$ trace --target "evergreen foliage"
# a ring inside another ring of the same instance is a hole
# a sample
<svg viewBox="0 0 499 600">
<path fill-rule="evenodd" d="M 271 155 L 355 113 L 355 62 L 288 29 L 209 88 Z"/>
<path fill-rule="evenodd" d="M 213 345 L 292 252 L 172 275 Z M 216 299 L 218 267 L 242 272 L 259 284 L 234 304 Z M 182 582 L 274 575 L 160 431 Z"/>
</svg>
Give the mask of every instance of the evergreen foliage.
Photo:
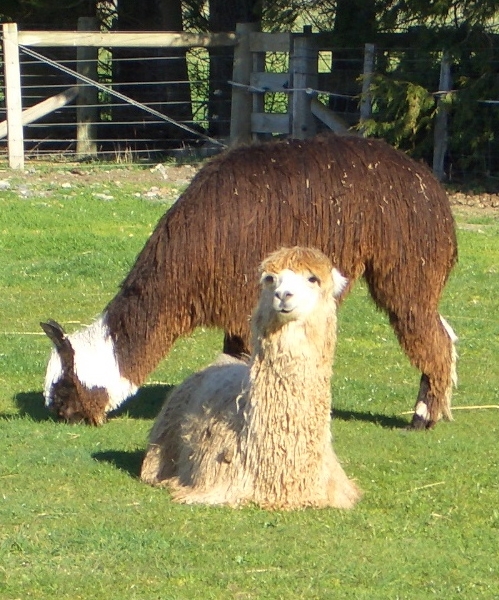
<svg viewBox="0 0 499 600">
<path fill-rule="evenodd" d="M 361 127 L 366 135 L 371 136 L 381 137 L 394 146 L 406 150 L 421 151 L 421 145 L 417 142 L 426 134 L 431 132 L 432 120 L 435 114 L 436 106 L 433 96 L 426 88 L 410 81 L 393 79 L 386 75 L 375 75 L 370 88 L 370 92 L 373 99 L 373 117 L 362 122 Z"/>
</svg>

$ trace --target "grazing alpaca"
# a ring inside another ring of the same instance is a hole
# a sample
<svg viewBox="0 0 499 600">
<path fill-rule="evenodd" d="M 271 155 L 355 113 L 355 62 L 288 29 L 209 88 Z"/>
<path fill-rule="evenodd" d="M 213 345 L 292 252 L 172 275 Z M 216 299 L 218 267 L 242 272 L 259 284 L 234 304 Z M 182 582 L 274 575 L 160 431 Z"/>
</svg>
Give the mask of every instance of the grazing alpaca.
<svg viewBox="0 0 499 600">
<path fill-rule="evenodd" d="M 140 478 L 149 483 L 171 486 L 175 499 L 188 503 L 224 504 L 235 506 L 251 502 L 270 509 L 287 509 L 330 506 L 350 509 L 360 496 L 356 486 L 348 480 L 332 449 L 330 426 L 330 382 L 336 338 L 336 297 L 347 282 L 321 252 L 306 248 L 281 249 L 270 255 L 262 264 L 261 295 L 252 319 L 252 354 L 250 364 L 233 359 L 227 363 L 215 364 L 189 378 L 172 393 L 154 424 Z"/>
<path fill-rule="evenodd" d="M 48 365 L 45 383 L 45 400 L 59 418 L 96 424 L 137 390 L 179 336 L 188 334 L 198 326 L 221 327 L 226 333 L 224 352 L 235 355 L 249 352 L 249 316 L 256 300 L 257 286 L 252 285 L 253 275 L 264 256 L 280 247 L 296 245 L 317 247 L 326 254 L 349 280 L 344 297 L 357 278 L 363 275 L 376 305 L 386 312 L 404 351 L 413 365 L 423 373 L 412 425 L 416 428 L 432 427 L 442 416 L 450 418 L 450 399 L 455 360 L 452 330 L 439 318 L 438 305 L 444 286 L 457 257 L 454 223 L 447 195 L 428 169 L 381 141 L 324 134 L 305 141 L 289 140 L 233 149 L 211 160 L 200 170 L 184 193 L 160 220 L 114 299 L 91 326 L 67 336 L 54 321 L 43 326 L 55 346 Z M 58 352 L 62 344 L 70 344 L 72 351 Z"/>
</svg>

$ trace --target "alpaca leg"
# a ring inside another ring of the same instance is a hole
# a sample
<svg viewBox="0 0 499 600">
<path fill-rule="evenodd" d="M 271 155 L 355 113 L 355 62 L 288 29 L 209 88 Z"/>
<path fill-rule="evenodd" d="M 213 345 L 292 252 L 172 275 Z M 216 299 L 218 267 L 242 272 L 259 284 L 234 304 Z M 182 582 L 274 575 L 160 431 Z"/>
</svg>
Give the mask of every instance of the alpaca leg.
<svg viewBox="0 0 499 600">
<path fill-rule="evenodd" d="M 152 485 L 160 485 L 175 475 L 177 470 L 177 463 L 180 444 L 179 436 L 181 426 L 176 414 L 172 415 L 169 405 L 166 402 L 156 420 L 150 433 L 148 446 L 142 464 L 140 476 L 141 480 Z"/>
<path fill-rule="evenodd" d="M 142 481 L 151 485 L 159 485 L 171 475 L 171 471 L 173 471 L 174 465 L 171 465 L 171 469 L 165 468 L 165 460 L 164 453 L 160 445 L 150 444 L 147 450 L 142 464 L 140 476 Z"/>
<path fill-rule="evenodd" d="M 411 423 L 411 428 L 418 429 L 428 429 L 433 427 L 442 417 L 451 420 L 451 403 L 452 387 L 456 382 L 456 353 L 454 343 L 457 339 L 452 329 L 442 317 L 436 313 L 429 318 L 422 318 L 416 319 L 412 314 L 403 318 L 390 312 L 390 321 L 396 333 L 402 347 L 410 359 L 412 364 L 422 372 L 419 392 L 415 406 L 415 410 Z"/>
</svg>

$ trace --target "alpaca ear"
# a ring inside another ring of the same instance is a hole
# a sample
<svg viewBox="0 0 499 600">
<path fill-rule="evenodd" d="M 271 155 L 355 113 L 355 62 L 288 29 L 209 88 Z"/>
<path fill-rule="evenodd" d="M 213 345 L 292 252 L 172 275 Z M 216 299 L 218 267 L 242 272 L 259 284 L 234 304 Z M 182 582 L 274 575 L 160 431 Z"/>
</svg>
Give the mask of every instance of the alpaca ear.
<svg viewBox="0 0 499 600">
<path fill-rule="evenodd" d="M 73 368 L 74 362 L 74 350 L 69 339 L 66 335 L 64 330 L 60 324 L 50 319 L 46 322 L 41 322 L 40 324 L 42 328 L 54 345 L 60 358 L 63 368 Z"/>
<path fill-rule="evenodd" d="M 348 279 L 343 276 L 336 268 L 333 268 L 331 272 L 333 284 L 333 294 L 335 298 L 339 297 L 348 284 Z"/>
<path fill-rule="evenodd" d="M 59 350 L 63 347 L 65 338 L 65 334 L 64 330 L 60 324 L 53 320 L 50 319 L 46 322 L 40 322 L 40 325 L 46 334 L 53 343 L 55 347 Z"/>
</svg>

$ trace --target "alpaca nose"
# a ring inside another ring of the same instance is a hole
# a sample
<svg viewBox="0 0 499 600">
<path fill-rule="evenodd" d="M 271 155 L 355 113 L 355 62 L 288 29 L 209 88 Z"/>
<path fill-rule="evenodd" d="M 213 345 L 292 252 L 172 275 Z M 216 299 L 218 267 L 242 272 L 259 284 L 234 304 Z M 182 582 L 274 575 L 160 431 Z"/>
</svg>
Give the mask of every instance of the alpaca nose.
<svg viewBox="0 0 499 600">
<path fill-rule="evenodd" d="M 287 290 L 281 290 L 277 289 L 275 293 L 276 298 L 281 301 L 285 301 L 288 300 L 293 297 L 293 293 Z"/>
</svg>

